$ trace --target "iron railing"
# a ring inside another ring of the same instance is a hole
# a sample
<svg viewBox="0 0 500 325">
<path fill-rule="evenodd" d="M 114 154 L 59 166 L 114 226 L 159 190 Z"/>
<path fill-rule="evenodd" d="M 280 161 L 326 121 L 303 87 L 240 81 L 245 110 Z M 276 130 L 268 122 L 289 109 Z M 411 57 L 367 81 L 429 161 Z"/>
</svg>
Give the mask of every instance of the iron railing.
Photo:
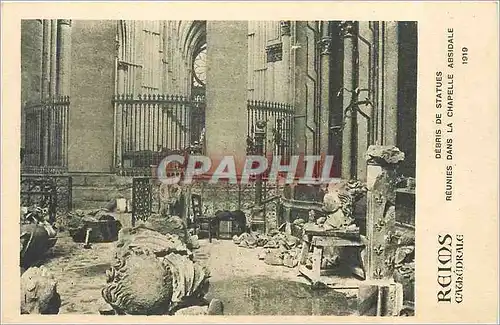
<svg viewBox="0 0 500 325">
<path fill-rule="evenodd" d="M 29 104 L 25 106 L 25 145 L 23 166 L 23 170 L 33 172 L 53 172 L 55 173 L 66 170 L 68 158 L 68 120 L 70 104 L 70 100 L 69 96 L 63 96 L 61 97 L 52 98 L 35 104 Z"/>
<path fill-rule="evenodd" d="M 181 211 L 174 211 L 177 215 L 188 219 L 192 214 L 192 209 L 190 195 L 196 194 L 201 196 L 203 204 L 203 214 L 209 216 L 215 215 L 217 211 L 229 211 L 242 210 L 248 213 L 249 207 L 260 207 L 263 211 L 262 220 L 254 220 L 262 223 L 266 222 L 265 216 L 267 212 L 276 211 L 278 198 L 280 197 L 283 190 L 282 186 L 275 184 L 268 184 L 264 182 L 262 189 L 258 191 L 255 181 L 248 184 L 233 184 L 226 182 L 220 182 L 216 184 L 211 184 L 206 181 L 197 181 L 184 187 L 184 198 L 189 203 L 183 207 Z M 135 225 L 137 221 L 146 221 L 153 214 L 160 213 L 167 203 L 165 200 L 165 192 L 169 186 L 163 184 L 156 178 L 149 176 L 133 177 L 132 202 L 132 224 Z M 174 171 L 172 169 L 171 174 L 182 174 L 182 170 Z M 259 199 L 256 195 L 260 195 Z"/>
<path fill-rule="evenodd" d="M 22 174 L 20 181 L 20 196 L 21 206 L 26 207 L 32 207 L 34 206 L 48 209 L 49 216 L 51 221 L 54 221 L 57 213 L 64 213 L 72 210 L 72 177 L 65 175 L 51 175 L 29 174 Z"/>
<path fill-rule="evenodd" d="M 116 159 L 115 166 L 120 173 L 135 175 L 150 175 L 151 165 L 158 165 L 163 158 L 170 154 L 179 154 L 185 151 L 193 139 L 197 139 L 201 129 L 198 122 L 199 111 L 203 110 L 204 102 L 196 101 L 183 96 L 175 95 L 161 95 L 149 94 L 147 95 L 118 95 L 113 98 L 115 114 L 115 155 Z"/>
<path fill-rule="evenodd" d="M 254 138 L 254 134 L 257 121 L 266 121 L 266 132 L 268 140 L 264 144 L 264 152 L 271 152 L 275 155 L 279 155 L 285 157 L 292 155 L 293 145 L 294 110 L 292 105 L 288 104 L 264 101 L 249 100 L 247 104 L 248 123 L 247 130 L 247 134 L 250 139 Z"/>
</svg>

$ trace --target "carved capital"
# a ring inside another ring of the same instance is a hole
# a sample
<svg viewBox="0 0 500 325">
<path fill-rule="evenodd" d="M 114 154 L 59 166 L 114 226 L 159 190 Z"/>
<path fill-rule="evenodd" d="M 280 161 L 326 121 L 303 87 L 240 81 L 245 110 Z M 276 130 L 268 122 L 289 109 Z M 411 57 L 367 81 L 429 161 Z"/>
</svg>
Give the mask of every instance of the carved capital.
<svg viewBox="0 0 500 325">
<path fill-rule="evenodd" d="M 284 36 L 290 36 L 291 32 L 291 22 L 289 21 L 280 21 L 281 35 Z"/>
<path fill-rule="evenodd" d="M 60 25 L 66 25 L 70 27 L 71 27 L 72 23 L 72 20 L 68 19 L 60 19 L 59 22 Z"/>
<path fill-rule="evenodd" d="M 126 62 L 122 61 L 118 61 L 118 67 L 117 65 L 118 70 L 127 71 L 128 71 L 128 64 Z"/>
<path fill-rule="evenodd" d="M 347 38 L 354 37 L 355 33 L 355 22 L 353 21 L 342 21 L 339 23 L 340 29 L 340 36 L 344 38 Z"/>
<path fill-rule="evenodd" d="M 323 37 L 322 37 L 320 41 L 318 43 L 320 47 L 321 55 L 329 55 L 331 52 L 331 44 L 332 40 L 331 37 L 327 36 Z"/>
</svg>

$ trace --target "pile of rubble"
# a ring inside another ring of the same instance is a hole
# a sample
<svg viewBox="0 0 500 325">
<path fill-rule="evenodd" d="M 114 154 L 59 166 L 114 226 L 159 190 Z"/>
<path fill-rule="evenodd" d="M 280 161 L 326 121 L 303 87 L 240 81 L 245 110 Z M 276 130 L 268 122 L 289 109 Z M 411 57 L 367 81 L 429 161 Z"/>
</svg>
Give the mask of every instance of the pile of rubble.
<svg viewBox="0 0 500 325">
<path fill-rule="evenodd" d="M 282 265 L 292 268 L 298 265 L 298 260 L 301 247 L 301 243 L 298 237 L 275 230 L 269 233 L 269 235 L 263 235 L 255 232 L 243 233 L 242 235 L 233 237 L 233 242 L 240 247 L 251 248 L 261 247 L 263 250 L 259 255 L 259 259 L 270 265 Z"/>
</svg>

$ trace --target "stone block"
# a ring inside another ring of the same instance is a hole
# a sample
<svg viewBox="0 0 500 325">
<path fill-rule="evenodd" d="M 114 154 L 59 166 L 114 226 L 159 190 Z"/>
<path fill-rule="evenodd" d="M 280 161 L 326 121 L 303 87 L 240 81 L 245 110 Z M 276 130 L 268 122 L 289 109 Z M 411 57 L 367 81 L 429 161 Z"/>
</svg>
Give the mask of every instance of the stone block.
<svg viewBox="0 0 500 325">
<path fill-rule="evenodd" d="M 360 316 L 398 316 L 403 308 L 403 288 L 402 284 L 389 282 L 385 283 L 381 282 L 382 283 L 372 283 L 360 285 L 358 292 L 358 312 Z"/>
</svg>

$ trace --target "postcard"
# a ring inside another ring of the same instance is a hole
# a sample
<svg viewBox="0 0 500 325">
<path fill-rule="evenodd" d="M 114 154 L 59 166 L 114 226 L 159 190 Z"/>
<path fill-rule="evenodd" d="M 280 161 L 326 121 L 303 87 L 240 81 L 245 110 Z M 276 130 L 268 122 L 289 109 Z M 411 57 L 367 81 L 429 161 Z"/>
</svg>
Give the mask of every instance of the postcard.
<svg viewBox="0 0 500 325">
<path fill-rule="evenodd" d="M 496 323 L 498 319 L 498 3 L 493 1 L 447 2 L 114 2 L 3 2 L 2 11 L 2 323 L 10 323 L 332 323 Z"/>
</svg>

